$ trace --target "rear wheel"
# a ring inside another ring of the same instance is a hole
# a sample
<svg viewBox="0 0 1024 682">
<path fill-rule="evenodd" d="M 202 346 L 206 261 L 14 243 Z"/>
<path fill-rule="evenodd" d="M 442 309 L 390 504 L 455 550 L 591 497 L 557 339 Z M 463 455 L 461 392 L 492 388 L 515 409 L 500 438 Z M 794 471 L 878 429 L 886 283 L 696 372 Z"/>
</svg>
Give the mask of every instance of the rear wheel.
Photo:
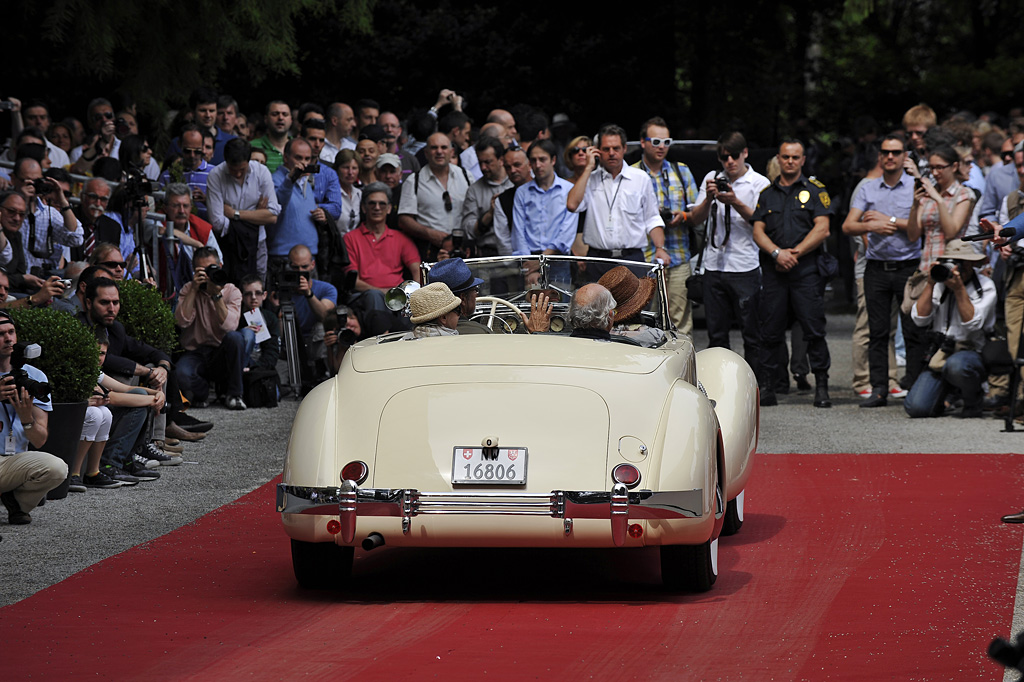
<svg viewBox="0 0 1024 682">
<path fill-rule="evenodd" d="M 743 525 L 743 517 L 744 491 L 741 491 L 738 496 L 728 503 L 722 531 L 722 535 L 728 536 L 737 533 Z"/>
<path fill-rule="evenodd" d="M 353 547 L 339 546 L 333 543 L 313 543 L 291 539 L 291 545 L 293 568 L 296 579 L 301 587 L 307 589 L 336 589 L 346 584 L 351 575 L 354 551 Z"/>
<path fill-rule="evenodd" d="M 662 546 L 660 550 L 661 568 L 663 583 L 667 589 L 697 592 L 707 592 L 717 579 L 718 567 L 718 538 L 699 545 L 676 545 Z"/>
</svg>

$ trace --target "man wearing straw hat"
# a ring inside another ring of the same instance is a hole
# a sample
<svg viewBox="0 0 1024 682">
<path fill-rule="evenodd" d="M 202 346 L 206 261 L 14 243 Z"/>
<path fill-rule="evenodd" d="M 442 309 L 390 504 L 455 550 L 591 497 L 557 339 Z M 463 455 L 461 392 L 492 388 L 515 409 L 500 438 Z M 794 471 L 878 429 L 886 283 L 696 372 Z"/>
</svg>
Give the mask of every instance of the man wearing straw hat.
<svg viewBox="0 0 1024 682">
<path fill-rule="evenodd" d="M 451 336 L 458 335 L 457 327 L 459 319 L 459 309 L 462 304 L 462 299 L 452 293 L 448 286 L 440 282 L 435 282 L 419 288 L 411 294 L 409 302 L 412 323 L 416 325 L 411 333 L 404 338 L 409 339 L 419 339 L 428 337 Z"/>
</svg>

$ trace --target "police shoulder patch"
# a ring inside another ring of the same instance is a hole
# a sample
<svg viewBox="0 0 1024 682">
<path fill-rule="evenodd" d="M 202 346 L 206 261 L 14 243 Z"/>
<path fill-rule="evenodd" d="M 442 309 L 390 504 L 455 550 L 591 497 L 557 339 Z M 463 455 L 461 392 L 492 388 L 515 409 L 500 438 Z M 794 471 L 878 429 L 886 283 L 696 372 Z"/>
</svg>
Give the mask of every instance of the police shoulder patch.
<svg viewBox="0 0 1024 682">
<path fill-rule="evenodd" d="M 830 207 L 830 198 L 827 191 L 821 191 L 818 196 L 821 203 L 826 209 Z"/>
</svg>

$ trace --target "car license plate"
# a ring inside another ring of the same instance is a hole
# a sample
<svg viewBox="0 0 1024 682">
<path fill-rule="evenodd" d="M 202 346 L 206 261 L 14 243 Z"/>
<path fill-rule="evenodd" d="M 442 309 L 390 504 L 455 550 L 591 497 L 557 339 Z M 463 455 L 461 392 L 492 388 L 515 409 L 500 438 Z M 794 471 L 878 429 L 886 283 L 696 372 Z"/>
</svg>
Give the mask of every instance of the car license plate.
<svg viewBox="0 0 1024 682">
<path fill-rule="evenodd" d="M 499 484 L 512 485 L 526 484 L 527 448 L 508 448 L 454 447 L 452 484 Z"/>
</svg>

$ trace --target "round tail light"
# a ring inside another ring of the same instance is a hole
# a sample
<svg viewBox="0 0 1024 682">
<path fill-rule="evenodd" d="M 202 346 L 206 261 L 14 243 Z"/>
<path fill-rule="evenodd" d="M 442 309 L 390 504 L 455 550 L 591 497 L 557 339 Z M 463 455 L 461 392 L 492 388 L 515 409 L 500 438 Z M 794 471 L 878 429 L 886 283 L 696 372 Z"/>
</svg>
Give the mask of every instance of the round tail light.
<svg viewBox="0 0 1024 682">
<path fill-rule="evenodd" d="M 616 466 L 612 472 L 612 478 L 616 483 L 620 483 L 624 485 L 628 488 L 633 488 L 639 484 L 641 477 L 639 469 L 631 464 L 622 463 Z"/>
<path fill-rule="evenodd" d="M 328 522 L 326 528 L 328 532 L 333 535 L 337 535 L 341 530 L 341 524 L 337 519 L 333 519 Z"/>
<path fill-rule="evenodd" d="M 357 485 L 362 484 L 366 479 L 369 472 L 368 467 L 364 462 L 356 460 L 348 463 L 343 468 L 341 472 L 341 480 L 353 480 Z"/>
</svg>

